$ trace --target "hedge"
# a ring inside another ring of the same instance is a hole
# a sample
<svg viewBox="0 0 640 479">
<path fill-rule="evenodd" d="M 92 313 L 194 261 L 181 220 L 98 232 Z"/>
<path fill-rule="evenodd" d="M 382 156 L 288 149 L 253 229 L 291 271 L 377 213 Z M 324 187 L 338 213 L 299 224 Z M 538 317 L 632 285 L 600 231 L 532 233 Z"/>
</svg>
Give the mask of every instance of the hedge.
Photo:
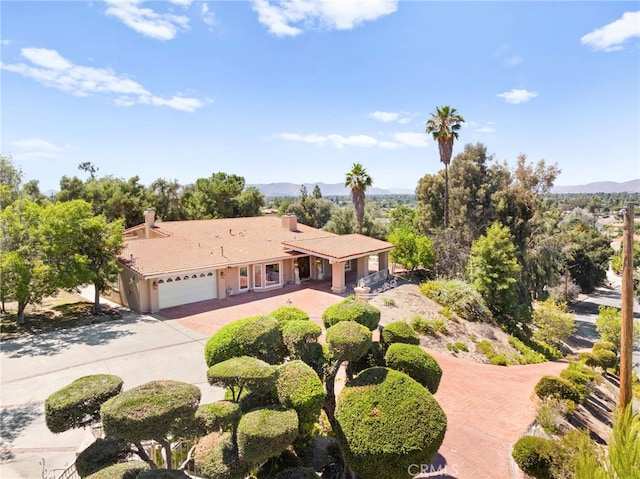
<svg viewBox="0 0 640 479">
<path fill-rule="evenodd" d="M 210 385 L 233 389 L 233 401 L 239 400 L 238 396 L 243 389 L 248 389 L 254 392 L 259 392 L 266 391 L 274 387 L 277 373 L 276 367 L 256 358 L 248 356 L 241 356 L 232 358 L 215 364 L 208 369 L 207 374 L 207 378 Z"/>
<path fill-rule="evenodd" d="M 143 461 L 129 461 L 120 463 L 110 466 L 88 476 L 84 479 L 136 479 L 140 473 L 150 469 L 150 465 Z"/>
<path fill-rule="evenodd" d="M 281 363 L 284 349 L 278 326 L 277 320 L 268 316 L 253 316 L 232 322 L 224 326 L 209 339 L 205 346 L 205 359 L 208 367 L 231 358 L 241 356 L 253 356 L 271 364 Z"/>
<path fill-rule="evenodd" d="M 491 312 L 479 292 L 471 285 L 462 281 L 461 280 L 435 280 L 424 283 L 420 286 L 420 291 L 427 297 L 443 306 L 448 306 L 459 316 L 469 321 L 489 322 L 493 320 Z"/>
<path fill-rule="evenodd" d="M 541 378 L 536 385 L 534 389 L 539 398 L 544 399 L 551 396 L 556 398 L 570 400 L 579 403 L 581 399 L 581 395 L 575 386 L 569 381 L 560 377 L 547 375 Z"/>
<path fill-rule="evenodd" d="M 196 386 L 183 382 L 167 380 L 149 382 L 120 394 L 110 399 L 102 405 L 101 410 L 102 421 L 104 430 L 107 435 L 124 438 L 132 442 L 165 437 L 179 422 L 192 422 L 196 410 L 201 396 L 200 389 Z"/>
<path fill-rule="evenodd" d="M 203 477 L 221 479 L 244 479 L 247 475 L 247 469 L 239 460 L 236 449 L 233 443 L 231 433 L 212 433 L 200 439 L 194 450 L 193 457 L 196 468 Z"/>
<path fill-rule="evenodd" d="M 418 346 L 410 344 L 396 343 L 390 345 L 385 356 L 386 365 L 390 368 L 398 370 L 405 373 L 429 390 L 433 395 L 437 391 L 442 375 L 442 370 L 434 358 Z"/>
<path fill-rule="evenodd" d="M 326 309 L 323 313 L 322 318 L 325 328 L 329 328 L 339 322 L 344 321 L 354 321 L 365 326 L 371 331 L 375 330 L 378 326 L 381 314 L 380 310 L 368 303 L 358 300 L 353 296 L 349 296 L 340 302 Z"/>
<path fill-rule="evenodd" d="M 317 340 L 323 331 L 320 326 L 310 321 L 289 321 L 282 326 L 281 331 L 283 341 L 291 358 L 296 359 L 300 359 L 308 363 L 312 363 L 321 359 L 322 355 L 321 348 L 317 342 Z"/>
<path fill-rule="evenodd" d="M 313 468 L 307 467 L 299 467 L 295 468 L 287 469 L 276 474 L 273 479 L 318 479 L 318 476 Z"/>
<path fill-rule="evenodd" d="M 226 429 L 239 420 L 241 415 L 240 407 L 238 403 L 230 401 L 221 400 L 208 404 L 200 405 L 196 411 L 195 416 L 195 420 L 202 435 L 204 435 Z"/>
<path fill-rule="evenodd" d="M 77 472 L 80 477 L 86 477 L 104 468 L 126 461 L 129 456 L 132 452 L 129 441 L 119 438 L 107 437 L 103 439 L 99 438 L 86 448 L 76 457 L 75 464 Z"/>
<path fill-rule="evenodd" d="M 238 454 L 242 461 L 252 466 L 256 466 L 270 458 L 278 455 L 288 447 L 298 436 L 299 423 L 296 411 L 292 409 L 286 409 L 280 406 L 271 406 L 251 411 L 243 416 L 238 425 L 237 434 Z"/>
<path fill-rule="evenodd" d="M 82 428 L 100 421 L 100 407 L 104 402 L 120 393 L 124 381 L 118 376 L 102 374 L 85 376 L 77 379 L 67 386 L 50 395 L 45 402 L 45 418 L 47 426 L 52 433 L 60 433 L 73 428 Z"/>
<path fill-rule="evenodd" d="M 289 322 L 294 321 L 308 321 L 310 318 L 308 314 L 303 310 L 293 306 L 284 306 L 275 310 L 267 315 L 277 320 L 280 330 Z"/>
<path fill-rule="evenodd" d="M 314 370 L 304 362 L 296 360 L 285 363 L 278 368 L 278 378 L 276 384 L 279 402 L 285 407 L 296 411 L 301 425 L 307 425 L 310 423 L 315 423 L 324 405 L 325 399 L 324 387 L 322 382 Z"/>
<path fill-rule="evenodd" d="M 390 323 L 383 328 L 381 334 L 382 343 L 386 346 L 395 343 L 401 343 L 419 345 L 420 343 L 420 338 L 413 328 L 407 323 L 403 321 L 399 321 Z"/>
<path fill-rule="evenodd" d="M 326 340 L 331 354 L 334 359 L 340 361 L 355 361 L 364 356 L 372 344 L 371 337 L 371 332 L 364 326 L 353 321 L 341 321 L 326 330 Z"/>
<path fill-rule="evenodd" d="M 345 437 L 339 437 L 347 462 L 360 478 L 396 479 L 406 472 L 411 464 L 430 464 L 444 438 L 447 422 L 444 412 L 428 390 L 404 373 L 386 368 L 372 368 L 364 371 L 346 385 L 340 393 L 335 414 Z"/>
<path fill-rule="evenodd" d="M 517 441 L 513 447 L 512 456 L 515 461 L 523 472 L 537 479 L 554 479 L 550 469 L 554 461 L 554 450 L 557 448 L 554 442 L 546 438 L 534 436 L 524 436 Z"/>
</svg>

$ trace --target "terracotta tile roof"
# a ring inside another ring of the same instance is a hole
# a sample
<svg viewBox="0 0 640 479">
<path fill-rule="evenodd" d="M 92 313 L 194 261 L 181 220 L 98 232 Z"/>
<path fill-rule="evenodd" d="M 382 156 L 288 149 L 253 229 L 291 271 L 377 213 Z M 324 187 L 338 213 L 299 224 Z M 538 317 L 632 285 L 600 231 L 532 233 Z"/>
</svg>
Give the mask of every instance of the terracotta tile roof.
<svg viewBox="0 0 640 479">
<path fill-rule="evenodd" d="M 271 216 L 261 217 L 187 221 L 156 222 L 153 232 L 163 236 L 149 239 L 135 237 L 134 233 L 140 229 L 144 230 L 144 224 L 128 229 L 125 233 L 125 247 L 120 257 L 120 261 L 129 268 L 146 277 L 150 277 L 179 272 L 241 264 L 253 263 L 290 257 L 297 254 L 283 248 L 282 242 L 306 239 L 333 238 L 338 235 L 299 224 L 295 232 L 283 227 L 282 218 Z"/>
<path fill-rule="evenodd" d="M 356 234 L 351 234 L 320 238 L 298 238 L 294 240 L 283 241 L 283 245 L 300 252 L 309 253 L 330 259 L 341 260 L 346 260 L 362 256 L 367 253 L 372 254 L 393 249 L 394 245 L 390 243 L 362 235 Z"/>
</svg>

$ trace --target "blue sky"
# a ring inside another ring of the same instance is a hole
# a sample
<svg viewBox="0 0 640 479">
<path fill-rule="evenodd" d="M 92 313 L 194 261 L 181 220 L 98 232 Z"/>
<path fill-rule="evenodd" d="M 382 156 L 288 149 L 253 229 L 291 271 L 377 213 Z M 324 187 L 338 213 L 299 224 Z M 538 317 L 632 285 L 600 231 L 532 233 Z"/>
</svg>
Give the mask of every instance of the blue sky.
<svg viewBox="0 0 640 479">
<path fill-rule="evenodd" d="M 363 163 L 378 187 L 414 189 L 420 176 L 440 170 L 438 148 L 424 132 L 425 122 L 437 106 L 450 104 L 467 120 L 454 149 L 454 156 L 467 143 L 483 142 L 498 161 L 514 163 L 518 154 L 556 164 L 563 170 L 556 184 L 565 185 L 607 180 L 622 182 L 640 177 L 640 13 L 639 2 L 444 2 L 377 0 L 208 1 L 1 1 L 1 152 L 12 156 L 27 180 L 38 179 L 42 190 L 56 189 L 62 175 L 85 177 L 76 165 L 87 160 L 99 167 L 99 174 L 128 178 L 138 174 L 145 185 L 160 177 L 187 183 L 219 171 L 243 175 L 248 183 L 291 182 L 341 182 L 354 161 Z"/>
</svg>

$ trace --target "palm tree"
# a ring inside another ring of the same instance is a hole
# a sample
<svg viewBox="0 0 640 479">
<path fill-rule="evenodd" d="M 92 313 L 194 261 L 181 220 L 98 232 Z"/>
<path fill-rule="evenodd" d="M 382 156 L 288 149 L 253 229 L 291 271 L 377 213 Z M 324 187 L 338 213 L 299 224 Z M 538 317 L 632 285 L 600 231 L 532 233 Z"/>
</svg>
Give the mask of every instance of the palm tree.
<svg viewBox="0 0 640 479">
<path fill-rule="evenodd" d="M 445 186 L 444 209 L 444 225 L 447 229 L 449 225 L 449 202 L 448 179 L 448 166 L 451 159 L 454 140 L 458 138 L 458 131 L 464 121 L 463 117 L 457 113 L 456 109 L 447 105 L 442 107 L 436 107 L 436 113 L 432 113 L 432 117 L 426 123 L 426 133 L 431 134 L 438 143 L 441 162 L 445 164 Z"/>
<path fill-rule="evenodd" d="M 359 163 L 354 163 L 351 170 L 346 175 L 345 187 L 350 188 L 358 226 L 358 233 L 362 234 L 364 218 L 365 192 L 368 187 L 372 186 L 373 180 L 367 172 L 365 168 Z"/>
</svg>

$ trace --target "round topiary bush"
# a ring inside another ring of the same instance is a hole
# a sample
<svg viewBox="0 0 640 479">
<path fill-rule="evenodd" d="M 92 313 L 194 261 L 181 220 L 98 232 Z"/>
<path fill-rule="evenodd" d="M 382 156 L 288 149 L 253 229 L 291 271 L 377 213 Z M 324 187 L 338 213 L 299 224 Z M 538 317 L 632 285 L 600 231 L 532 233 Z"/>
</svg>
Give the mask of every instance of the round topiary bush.
<svg viewBox="0 0 640 479">
<path fill-rule="evenodd" d="M 318 476 L 313 468 L 307 467 L 298 467 L 284 470 L 278 473 L 273 479 L 318 479 Z"/>
<path fill-rule="evenodd" d="M 387 346 L 394 343 L 402 343 L 416 345 L 420 345 L 420 338 L 413 328 L 407 323 L 403 321 L 399 321 L 390 323 L 383 328 L 381 335 L 382 343 Z"/>
<path fill-rule="evenodd" d="M 220 431 L 226 429 L 239 420 L 241 415 L 240 405 L 236 402 L 221 400 L 215 402 L 199 406 L 195 414 L 196 423 L 202 435 Z"/>
<path fill-rule="evenodd" d="M 592 378 L 581 372 L 575 369 L 567 368 L 559 373 L 560 378 L 565 379 L 571 383 L 576 389 L 582 398 L 586 397 L 589 391 L 588 384 L 592 382 Z"/>
<path fill-rule="evenodd" d="M 300 359 L 308 363 L 319 360 L 322 356 L 321 348 L 317 342 L 317 340 L 323 331 L 320 326 L 310 321 L 289 321 L 282 326 L 281 330 L 282 338 L 291 358 L 296 359 Z"/>
<path fill-rule="evenodd" d="M 314 370 L 304 362 L 295 360 L 285 363 L 278 368 L 278 377 L 276 385 L 279 401 L 284 407 L 295 410 L 298 414 L 299 421 L 301 425 L 307 425 L 315 423 L 324 405 L 325 399 L 324 387 L 322 382 Z"/>
<path fill-rule="evenodd" d="M 615 352 L 605 349 L 601 349 L 594 352 L 593 354 L 595 358 L 595 366 L 599 367 L 603 369 L 611 369 L 616 367 L 618 363 L 618 358 Z"/>
<path fill-rule="evenodd" d="M 371 331 L 375 330 L 378 326 L 381 314 L 380 310 L 376 308 L 368 303 L 358 300 L 353 296 L 349 296 L 340 302 L 326 309 L 323 313 L 322 318 L 325 328 L 329 328 L 339 322 L 344 321 L 354 321 L 365 326 Z"/>
<path fill-rule="evenodd" d="M 242 461 L 252 466 L 256 466 L 270 458 L 278 455 L 288 447 L 297 437 L 299 424 L 297 412 L 292 409 L 286 409 L 280 406 L 272 406 L 249 412 L 242 417 L 238 425 L 237 434 L 238 454 Z"/>
<path fill-rule="evenodd" d="M 145 461 L 126 461 L 128 462 L 119 463 L 100 470 L 86 477 L 85 479 L 136 479 L 140 473 L 150 469 L 150 467 Z"/>
<path fill-rule="evenodd" d="M 326 339 L 331 355 L 335 360 L 344 361 L 355 361 L 366 354 L 371 345 L 371 332 L 364 326 L 353 321 L 341 321 L 326 330 Z"/>
<path fill-rule="evenodd" d="M 537 479 L 552 479 L 553 475 L 551 474 L 550 469 L 553 464 L 554 460 L 553 454 L 556 447 L 553 441 L 545 438 L 533 436 L 524 436 L 517 441 L 513 447 L 512 456 L 515 461 L 523 472 Z"/>
<path fill-rule="evenodd" d="M 277 320 L 281 330 L 284 325 L 291 321 L 308 321 L 310 318 L 308 314 L 303 310 L 293 306 L 283 306 L 271 312 L 267 315 Z"/>
<path fill-rule="evenodd" d="M 224 326 L 209 339 L 205 346 L 205 359 L 208 367 L 231 358 L 241 356 L 252 356 L 272 364 L 280 363 L 283 358 L 284 345 L 281 338 L 277 320 L 268 316 L 254 316 L 235 321 Z"/>
<path fill-rule="evenodd" d="M 442 370 L 436 360 L 419 346 L 401 343 L 395 343 L 390 345 L 385 356 L 385 360 L 388 367 L 405 373 L 428 389 L 433 395 L 437 391 L 442 375 Z"/>
<path fill-rule="evenodd" d="M 267 391 L 275 387 L 275 383 L 277 372 L 276 367 L 256 358 L 248 356 L 241 356 L 232 358 L 215 364 L 208 369 L 207 376 L 209 384 L 232 389 L 234 402 L 239 400 L 239 395 L 244 388 L 256 393 Z"/>
<path fill-rule="evenodd" d="M 107 437 L 103 439 L 99 438 L 85 449 L 76 457 L 75 464 L 77 472 L 80 477 L 86 477 L 100 470 L 118 463 L 126 461 L 132 450 L 129 442 L 120 438 Z"/>
<path fill-rule="evenodd" d="M 611 342 L 605 341 L 602 341 L 595 343 L 592 348 L 592 352 L 594 353 L 600 350 L 606 350 L 614 352 L 616 351 L 616 346 Z"/>
<path fill-rule="evenodd" d="M 100 421 L 100 407 L 104 402 L 120 393 L 123 383 L 120 377 L 112 375 L 99 374 L 86 376 L 77 379 L 67 386 L 52 394 L 45 400 L 45 418 L 47 426 L 52 433 L 60 433 L 73 428 L 81 428 Z"/>
<path fill-rule="evenodd" d="M 239 461 L 237 450 L 234 446 L 231 433 L 212 433 L 200 439 L 194 450 L 193 457 L 196 468 L 203 477 L 221 479 L 244 479 L 247 475 L 247 471 L 246 466 Z"/>
<path fill-rule="evenodd" d="M 581 399 L 579 392 L 573 384 L 569 381 L 560 377 L 547 375 L 541 378 L 536 385 L 534 389 L 539 398 L 544 399 L 548 397 L 554 397 L 558 399 L 562 399 L 574 401 L 575 403 L 579 403 Z"/>
<path fill-rule="evenodd" d="M 444 412 L 428 390 L 404 373 L 385 368 L 373 368 L 364 371 L 345 385 L 339 396 L 335 415 L 344 434 L 344 438 L 339 438 L 346 460 L 356 474 L 361 478 L 396 479 L 406 472 L 411 464 L 430 464 L 444 438 L 447 422 Z"/>
<path fill-rule="evenodd" d="M 104 403 L 101 408 L 101 414 L 104 431 L 109 436 L 120 437 L 133 442 L 164 437 L 179 423 L 191 423 L 201 397 L 200 389 L 196 386 L 189 383 L 167 380 L 149 382 L 127 391 L 123 392 Z"/>
</svg>

